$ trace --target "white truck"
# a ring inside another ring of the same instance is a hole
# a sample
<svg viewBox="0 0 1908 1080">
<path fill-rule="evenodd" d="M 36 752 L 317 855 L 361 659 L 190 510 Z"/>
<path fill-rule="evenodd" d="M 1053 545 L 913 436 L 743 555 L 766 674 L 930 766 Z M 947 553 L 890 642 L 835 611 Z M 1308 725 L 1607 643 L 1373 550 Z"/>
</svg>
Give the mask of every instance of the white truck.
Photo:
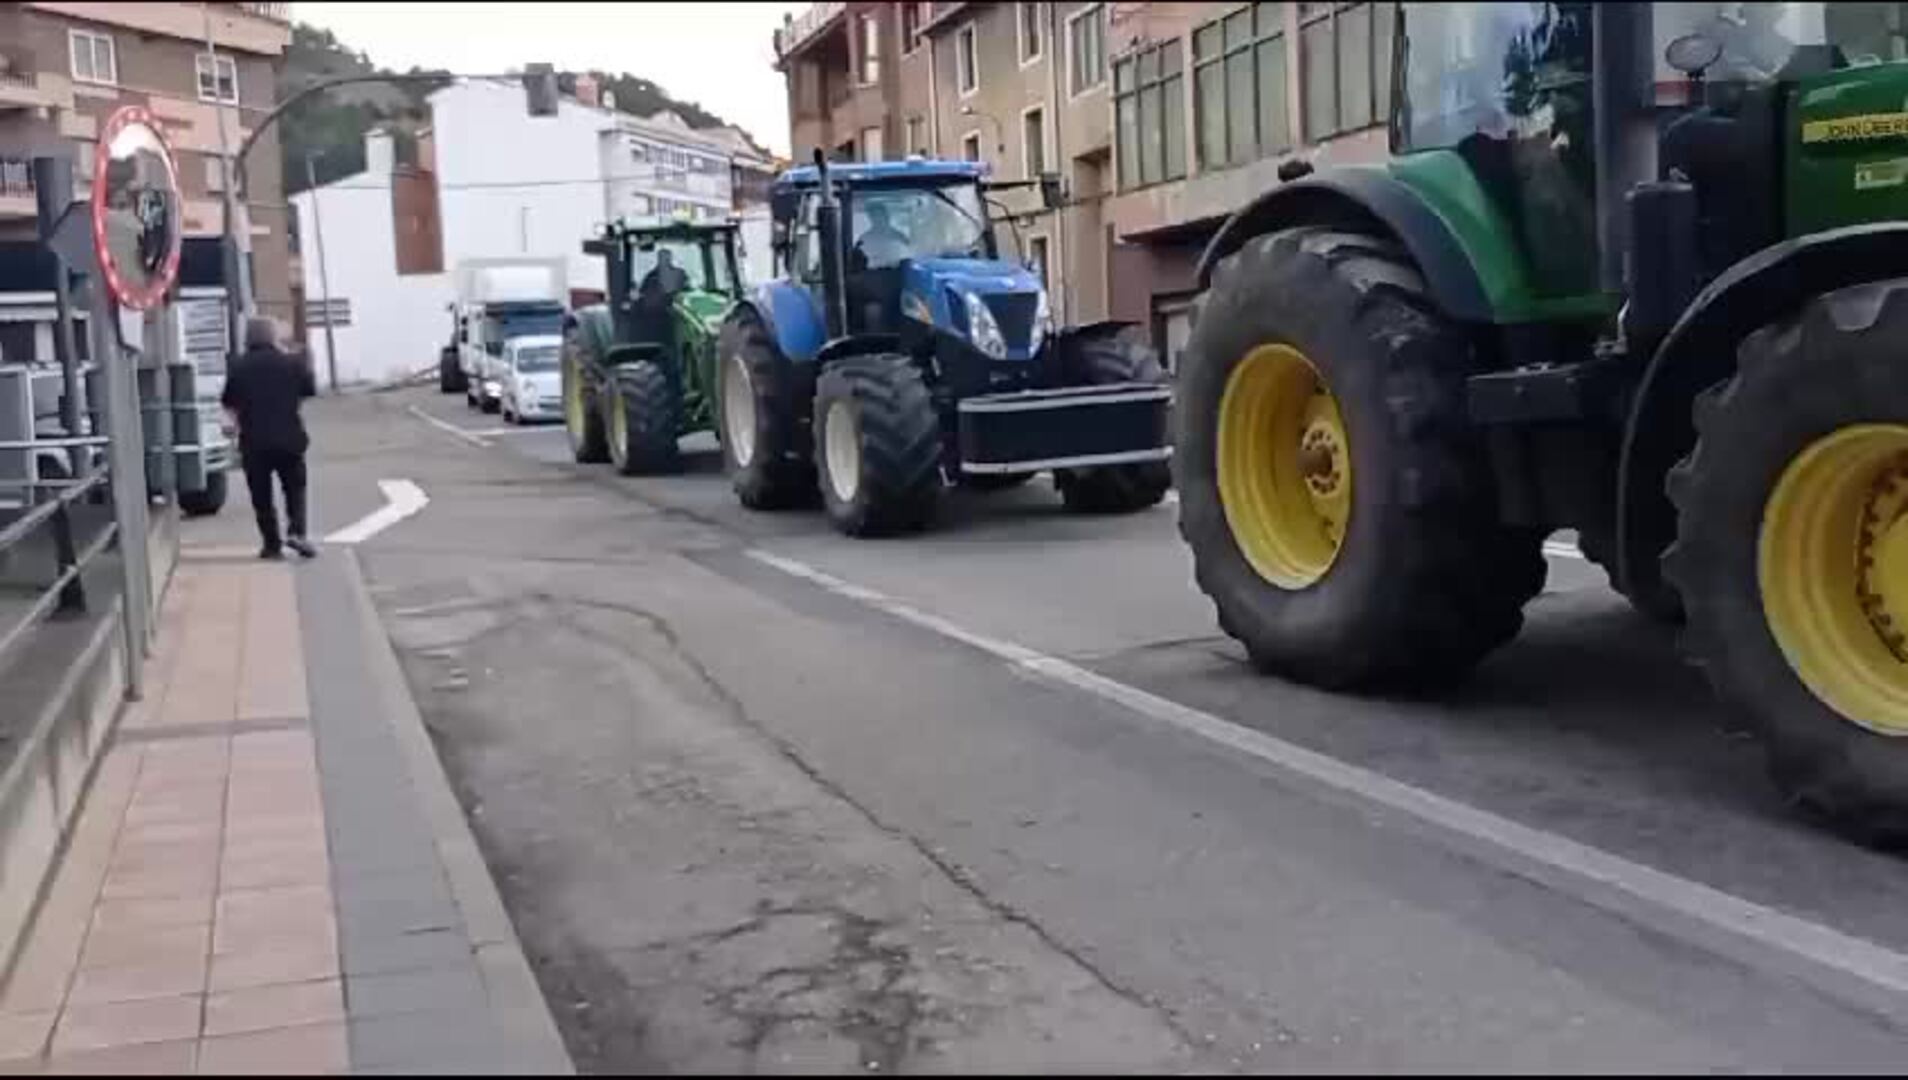
<svg viewBox="0 0 1908 1080">
<path fill-rule="evenodd" d="M 509 339 L 529 335 L 560 335 L 568 293 L 566 259 L 560 256 L 549 258 L 493 258 L 464 260 L 456 267 L 454 305 L 459 374 L 469 406 L 493 413 L 501 409 L 505 379 L 504 346 Z"/>
</svg>

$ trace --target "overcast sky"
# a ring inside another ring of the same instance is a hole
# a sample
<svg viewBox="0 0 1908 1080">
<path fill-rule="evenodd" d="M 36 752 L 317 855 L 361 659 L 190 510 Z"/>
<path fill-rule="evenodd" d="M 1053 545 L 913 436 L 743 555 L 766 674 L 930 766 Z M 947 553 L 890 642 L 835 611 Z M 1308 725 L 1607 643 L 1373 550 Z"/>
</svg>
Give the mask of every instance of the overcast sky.
<svg viewBox="0 0 1908 1080">
<path fill-rule="evenodd" d="M 457 4 L 296 2 L 292 8 L 293 18 L 333 31 L 347 46 L 367 53 L 374 63 L 400 71 L 415 66 L 467 72 L 497 72 L 542 60 L 562 69 L 598 69 L 648 78 L 679 100 L 694 102 L 749 131 L 763 145 L 786 157 L 789 150 L 785 82 L 773 69 L 772 33 L 787 13 L 798 13 L 807 3 L 463 3 Z"/>
</svg>

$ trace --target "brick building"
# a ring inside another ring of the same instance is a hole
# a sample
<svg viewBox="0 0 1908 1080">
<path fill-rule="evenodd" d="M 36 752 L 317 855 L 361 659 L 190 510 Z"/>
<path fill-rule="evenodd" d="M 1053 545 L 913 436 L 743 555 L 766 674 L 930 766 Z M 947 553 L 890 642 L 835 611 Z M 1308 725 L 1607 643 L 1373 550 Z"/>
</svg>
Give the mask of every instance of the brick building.
<svg viewBox="0 0 1908 1080">
<path fill-rule="evenodd" d="M 146 105 L 158 118 L 177 159 L 186 241 L 184 260 L 186 283 L 214 284 L 220 276 L 217 241 L 223 227 L 220 193 L 220 122 L 225 124 L 225 142 L 235 149 L 276 98 L 276 72 L 291 38 L 288 4 L 272 3 L 82 3 L 0 3 L 0 242 L 33 240 L 36 226 L 29 160 L 38 153 L 74 153 L 77 195 L 90 191 L 90 166 L 98 127 L 113 110 L 128 104 Z M 252 271 L 260 310 L 290 321 L 293 315 L 291 245 L 276 136 L 268 130 L 248 156 L 247 199 L 252 236 Z"/>
<path fill-rule="evenodd" d="M 898 157 L 910 152 L 985 159 L 1003 179 L 1045 171 L 1062 176 L 1068 205 L 1050 214 L 1021 199 L 1012 204 L 1025 256 L 1046 269 L 1060 315 L 1074 323 L 1112 316 L 1147 323 L 1170 362 L 1185 339 L 1197 253 L 1226 215 L 1277 183 L 1277 166 L 1294 156 L 1325 163 L 1378 160 L 1387 154 L 1384 126 L 1394 5 L 1387 3 L 938 3 L 817 3 L 776 34 L 776 49 L 789 86 L 791 145 L 798 161 L 817 147 L 861 158 Z"/>
</svg>

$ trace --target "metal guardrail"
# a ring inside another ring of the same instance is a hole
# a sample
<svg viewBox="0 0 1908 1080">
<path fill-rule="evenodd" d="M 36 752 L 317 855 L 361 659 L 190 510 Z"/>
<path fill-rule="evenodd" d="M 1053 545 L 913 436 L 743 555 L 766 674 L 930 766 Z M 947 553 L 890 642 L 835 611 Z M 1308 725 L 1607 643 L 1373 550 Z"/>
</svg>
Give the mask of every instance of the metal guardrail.
<svg viewBox="0 0 1908 1080">
<path fill-rule="evenodd" d="M 53 581 L 42 589 L 26 613 L 11 626 L 0 631 L 0 666 L 35 626 L 56 613 L 84 613 L 87 604 L 82 576 L 89 564 L 118 538 L 118 524 L 110 521 L 82 549 L 76 545 L 71 514 L 72 505 L 89 494 L 106 486 L 110 473 L 102 467 L 76 480 L 54 483 L 36 482 L 26 487 L 57 490 L 55 497 L 32 507 L 0 530 L 0 557 L 17 548 L 42 527 L 50 527 L 53 535 L 57 572 Z"/>
</svg>

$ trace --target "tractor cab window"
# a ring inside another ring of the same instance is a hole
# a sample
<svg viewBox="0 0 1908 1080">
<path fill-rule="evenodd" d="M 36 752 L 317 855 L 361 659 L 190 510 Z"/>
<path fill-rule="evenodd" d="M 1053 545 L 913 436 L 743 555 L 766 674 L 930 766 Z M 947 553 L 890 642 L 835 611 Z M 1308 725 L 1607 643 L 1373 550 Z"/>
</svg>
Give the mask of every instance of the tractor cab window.
<svg viewBox="0 0 1908 1080">
<path fill-rule="evenodd" d="M 967 183 L 905 188 L 872 187 L 854 190 L 849 201 L 851 246 L 850 269 L 888 269 L 899 265 L 903 260 L 944 257 L 990 257 L 989 234 L 977 184 Z"/>
<path fill-rule="evenodd" d="M 1680 83 L 1685 76 L 1669 67 L 1666 55 L 1668 44 L 1682 36 L 1698 34 L 1720 46 L 1720 57 L 1704 73 L 1708 80 L 1719 83 L 1767 83 L 1777 78 L 1799 46 L 1827 44 L 1831 8 L 1853 12 L 1891 5 L 1759 2 L 1706 3 L 1692 2 L 1655 4 L 1652 31 L 1658 85 Z"/>
<path fill-rule="evenodd" d="M 1455 150 L 1514 234 L 1541 294 L 1577 295 L 1595 288 L 1595 168 L 1593 159 L 1591 5 L 1587 3 L 1403 3 L 1393 62 L 1398 66 L 1392 128 L 1393 148 L 1400 153 L 1430 150 Z"/>
<path fill-rule="evenodd" d="M 732 268 L 728 259 L 719 250 L 706 260 L 703 245 L 690 239 L 663 239 L 646 246 L 637 244 L 631 251 L 630 268 L 632 292 L 639 297 L 669 298 L 686 289 L 730 292 L 732 284 Z"/>
</svg>

